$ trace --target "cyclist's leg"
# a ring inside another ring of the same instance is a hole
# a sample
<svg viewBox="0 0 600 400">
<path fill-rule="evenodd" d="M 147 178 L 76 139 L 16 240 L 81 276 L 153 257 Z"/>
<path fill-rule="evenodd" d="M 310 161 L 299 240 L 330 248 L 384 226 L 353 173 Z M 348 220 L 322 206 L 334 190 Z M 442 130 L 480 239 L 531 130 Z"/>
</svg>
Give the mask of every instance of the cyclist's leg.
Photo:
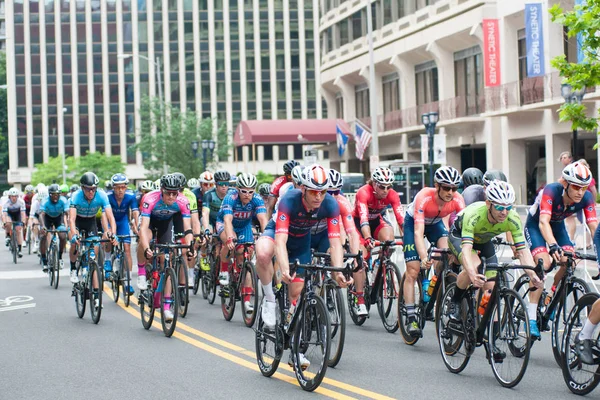
<svg viewBox="0 0 600 400">
<path fill-rule="evenodd" d="M 48 232 L 44 235 L 40 235 L 39 242 L 39 253 L 41 257 L 43 266 L 46 267 L 47 265 L 47 252 L 49 245 L 51 236 Z M 53 229 L 52 220 L 48 215 L 44 215 L 44 226 L 49 229 Z M 33 235 L 32 238 L 33 240 Z"/>
<path fill-rule="evenodd" d="M 404 223 L 404 244 L 403 248 L 406 267 L 403 289 L 403 296 L 408 318 L 414 316 L 415 312 L 415 295 L 414 290 L 415 282 L 418 277 L 420 270 L 420 259 L 416 251 L 414 236 L 414 220 L 410 215 L 406 215 Z"/>
<path fill-rule="evenodd" d="M 560 223 L 556 224 L 551 224 L 553 234 L 556 240 L 558 245 L 564 250 L 562 251 L 574 252 L 574 245 L 569 236 L 566 229 L 565 225 Z M 563 265 L 559 268 L 554 277 L 553 287 L 557 285 L 563 277 L 566 272 L 566 266 Z M 567 261 L 566 257 L 561 258 L 562 263 Z"/>
<path fill-rule="evenodd" d="M 311 240 L 310 238 L 310 234 L 303 237 L 293 239 L 291 242 L 289 237 L 287 244 L 288 254 L 288 259 L 290 263 L 290 272 L 291 276 L 296 275 L 290 285 L 288 285 L 288 291 L 290 303 L 295 304 L 302 291 L 304 284 L 305 269 L 300 268 L 294 272 L 292 264 L 297 258 L 300 264 L 309 264 L 311 261 L 311 254 L 310 247 Z"/>
<path fill-rule="evenodd" d="M 147 259 L 146 260 L 145 250 L 147 250 L 138 244 L 136 251 L 137 264 L 138 270 L 137 269 L 138 274 L 137 283 L 138 289 L 145 290 L 147 286 L 146 271 L 146 265 L 152 261 Z M 149 227 L 145 228 L 140 228 L 140 237 L 143 233 L 145 237 L 150 237 L 155 240 L 154 234 L 155 232 L 153 228 L 156 228 L 151 217 L 150 219 Z"/>
<path fill-rule="evenodd" d="M 524 230 L 525 236 L 535 262 L 538 263 L 540 259 L 543 260 L 543 267 L 546 271 L 550 269 L 551 265 L 551 258 L 548 252 L 545 241 L 539 228 L 539 224 L 530 217 L 528 217 Z M 537 320 L 537 305 L 542 294 L 542 290 L 529 291 L 528 315 L 530 320 Z M 533 287 L 532 283 L 530 281 L 530 287 Z"/>
<path fill-rule="evenodd" d="M 274 246 L 275 226 L 270 221 L 265 230 L 256 243 L 256 268 L 259 279 L 262 286 L 265 299 L 270 302 L 275 302 L 275 297 L 272 286 L 273 274 L 274 273 L 273 266 Z"/>
</svg>

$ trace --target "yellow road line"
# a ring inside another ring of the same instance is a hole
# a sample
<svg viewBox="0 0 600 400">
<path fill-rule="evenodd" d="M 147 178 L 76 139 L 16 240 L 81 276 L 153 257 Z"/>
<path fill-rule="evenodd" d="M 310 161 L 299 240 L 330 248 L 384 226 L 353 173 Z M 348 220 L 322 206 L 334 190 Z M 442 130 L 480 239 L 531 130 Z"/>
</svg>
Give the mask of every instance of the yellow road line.
<svg viewBox="0 0 600 400">
<path fill-rule="evenodd" d="M 180 329 L 223 347 L 242 354 L 252 359 L 256 359 L 256 353 L 231 343 L 218 338 L 189 326 L 181 322 L 178 318 L 176 331 L 174 336 L 179 338 L 180 335 L 191 340 L 196 340 L 188 336 L 176 332 Z M 333 379 L 325 377 L 322 383 L 359 395 L 376 400 L 389 400 L 393 398 Z M 129 308 L 125 308 L 121 298 L 118 304 L 132 315 L 140 319 L 139 313 L 134 312 Z M 283 369 L 288 372 L 294 374 L 294 369 L 285 363 L 281 363 L 278 369 Z M 105 292 L 112 298 L 112 291 L 108 286 L 105 286 Z M 137 304 L 137 296 L 130 296 L 131 304 Z M 283 375 L 287 378 L 291 379 L 291 383 L 297 384 L 296 378 L 290 378 L 286 375 Z M 249 363 L 257 372 L 259 367 L 254 363 Z M 153 325 L 162 330 L 162 326 L 155 321 Z M 238 359 L 247 362 L 247 361 L 231 355 L 228 353 L 223 353 Z M 321 387 L 315 391 L 319 393 Z M 213 347 L 207 345 L 209 348 L 214 349 Z M 288 379 L 281 379 L 286 381 Z M 111 293 L 108 293 L 110 289 Z"/>
</svg>

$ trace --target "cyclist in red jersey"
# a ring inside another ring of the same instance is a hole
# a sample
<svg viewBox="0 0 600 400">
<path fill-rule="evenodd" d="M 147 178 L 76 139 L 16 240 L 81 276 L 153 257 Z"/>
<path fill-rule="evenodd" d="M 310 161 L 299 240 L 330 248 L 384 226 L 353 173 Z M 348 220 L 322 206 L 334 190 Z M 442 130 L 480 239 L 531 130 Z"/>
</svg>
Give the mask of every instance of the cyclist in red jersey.
<svg viewBox="0 0 600 400">
<path fill-rule="evenodd" d="M 427 250 L 424 239 L 426 236 L 430 243 L 434 243 L 439 248 L 448 248 L 448 231 L 442 219 L 454 212 L 458 213 L 466 207 L 462 195 L 457 192 L 461 177 L 458 171 L 454 167 L 446 166 L 436 170 L 434 177 L 434 188 L 427 187 L 420 190 L 406 211 L 404 223 L 404 257 L 406 264 L 406 270 L 404 282 L 404 304 L 406 312 L 406 324 L 408 333 L 413 337 L 421 337 L 421 328 L 416 318 L 415 299 L 415 281 L 418 277 L 421 268 L 429 268 L 433 263 L 427 259 Z"/>
<path fill-rule="evenodd" d="M 294 167 L 300 164 L 294 160 L 290 160 L 283 165 L 284 175 L 277 178 L 275 180 L 271 186 L 270 196 L 269 200 L 267 204 L 267 216 L 270 220 L 273 210 L 279 196 L 279 190 L 284 184 L 288 182 L 292 182 L 292 171 Z"/>
<path fill-rule="evenodd" d="M 23 199 L 26 209 L 26 217 L 29 218 L 32 200 L 34 195 L 34 188 L 32 185 L 28 185 L 25 187 Z M 25 229 L 24 234 L 23 232 L 25 238 L 27 237 L 27 233 L 28 225 L 26 221 L 24 224 Z M 34 243 L 34 253 L 37 249 L 37 243 Z"/>
</svg>

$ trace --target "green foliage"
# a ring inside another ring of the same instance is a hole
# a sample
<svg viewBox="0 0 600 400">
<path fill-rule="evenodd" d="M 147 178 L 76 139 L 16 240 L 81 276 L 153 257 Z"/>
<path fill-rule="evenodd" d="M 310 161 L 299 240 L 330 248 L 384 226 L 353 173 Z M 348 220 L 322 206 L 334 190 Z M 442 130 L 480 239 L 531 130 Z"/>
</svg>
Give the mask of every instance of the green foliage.
<svg viewBox="0 0 600 400">
<path fill-rule="evenodd" d="M 125 166 L 121 161 L 120 156 L 107 156 L 101 153 L 90 153 L 78 158 L 70 157 L 65 158 L 67 184 L 79 183 L 79 179 L 83 173 L 90 171 L 95 173 L 100 180 L 101 187 L 105 181 L 108 180 L 116 173 L 125 172 Z M 36 185 L 39 183 L 49 184 L 56 183 L 62 184 L 62 156 L 50 157 L 47 163 L 36 164 L 36 170 L 32 175 L 32 184 Z"/>
<path fill-rule="evenodd" d="M 160 99 L 144 97 L 140 111 L 141 118 L 140 141 L 131 151 L 139 150 L 143 153 L 144 166 L 150 173 L 148 179 L 156 179 L 163 174 L 165 163 L 169 172 L 182 172 L 187 178 L 198 177 L 203 171 L 203 151 L 201 147 L 202 140 L 215 139 L 216 145 L 212 159 L 210 157 L 210 151 L 207 151 L 207 169 L 215 170 L 217 166 L 217 160 L 226 160 L 231 147 L 228 143 L 226 125 L 222 124 L 216 131 L 216 139 L 213 135 L 213 121 L 209 119 L 200 119 L 194 111 L 182 112 L 178 107 L 173 107 L 169 104 L 161 104 Z M 193 141 L 198 141 L 199 146 L 196 159 L 192 148 Z"/>
<path fill-rule="evenodd" d="M 257 186 L 263 183 L 265 183 L 272 184 L 275 178 L 274 176 L 268 173 L 259 170 L 257 174 L 256 175 L 258 183 L 258 185 Z"/>
<path fill-rule="evenodd" d="M 600 85 L 600 68 L 597 51 L 600 47 L 600 0 L 588 0 L 571 11 L 564 11 L 557 3 L 549 9 L 553 22 L 563 25 L 567 28 L 569 38 L 574 37 L 581 33 L 581 44 L 585 59 L 583 63 L 579 64 L 567 62 L 564 55 L 557 56 L 551 61 L 551 65 L 558 70 L 563 79 L 563 83 L 569 84 L 576 90 L 586 87 L 594 87 Z M 572 121 L 572 129 L 580 129 L 592 131 L 598 128 L 598 117 L 588 117 L 585 104 L 565 103 L 559 109 L 560 122 Z"/>
</svg>

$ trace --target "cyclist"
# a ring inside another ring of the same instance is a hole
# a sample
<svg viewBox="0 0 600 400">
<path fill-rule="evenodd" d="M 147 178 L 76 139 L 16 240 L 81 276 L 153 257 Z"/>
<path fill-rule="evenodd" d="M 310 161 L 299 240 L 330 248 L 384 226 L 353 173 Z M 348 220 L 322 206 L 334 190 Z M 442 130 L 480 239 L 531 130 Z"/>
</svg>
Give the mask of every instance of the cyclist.
<svg viewBox="0 0 600 400">
<path fill-rule="evenodd" d="M 360 231 L 363 237 L 361 247 L 366 256 L 368 253 L 365 248 L 373 248 L 375 242 L 375 238 L 380 241 L 394 240 L 394 231 L 390 222 L 384 215 L 388 206 L 391 206 L 402 236 L 403 212 L 398 193 L 392 187 L 394 180 L 394 173 L 388 168 L 378 166 L 372 174 L 371 178 L 364 186 L 360 188 L 356 194 L 354 209 L 353 214 L 355 224 Z"/>
<path fill-rule="evenodd" d="M 271 186 L 270 196 L 271 196 L 267 205 L 267 217 L 271 218 L 275 205 L 279 196 L 279 191 L 281 187 L 287 182 L 292 182 L 292 171 L 294 167 L 299 165 L 298 161 L 293 160 L 289 160 L 283 165 L 284 175 L 276 178 Z"/>
<path fill-rule="evenodd" d="M 460 311 L 462 299 L 470 282 L 475 288 L 484 288 L 489 291 L 493 286 L 493 282 L 486 283 L 486 279 L 496 277 L 496 271 L 487 271 L 484 277 L 480 256 L 473 250 L 479 250 L 481 256 L 486 258 L 489 263 L 497 263 L 494 246 L 491 241 L 494 237 L 506 232 L 511 232 L 515 245 L 520 264 L 533 266 L 534 262 L 530 252 L 526 246 L 520 218 L 517 212 L 512 209 L 515 199 L 515 192 L 511 185 L 502 181 L 494 180 L 486 187 L 486 201 L 473 203 L 462 211 L 453 225 L 448 238 L 450 249 L 459 261 L 463 268 L 457 278 L 455 291 L 449 313 L 450 318 L 460 321 Z M 533 270 L 525 270 L 534 286 L 539 289 L 543 288 L 543 282 L 536 275 Z M 502 359 L 506 356 L 502 351 L 494 347 L 493 352 L 495 358 Z"/>
<path fill-rule="evenodd" d="M 221 263 L 220 267 L 219 282 L 221 286 L 229 285 L 229 276 L 228 267 L 229 262 L 228 253 L 236 248 L 234 240 L 237 240 L 237 244 L 250 243 L 254 243 L 254 236 L 252 230 L 252 219 L 255 215 L 260 224 L 261 231 L 263 232 L 267 223 L 265 203 L 255 191 L 257 180 L 254 175 L 247 173 L 241 173 L 236 181 L 237 191 L 228 193 L 223 200 L 220 211 L 217 218 L 216 229 L 222 243 L 220 257 Z M 246 304 L 248 312 L 252 312 L 252 305 L 250 302 L 250 294 L 244 293 L 243 300 Z M 236 263 L 239 265 L 242 261 L 242 254 L 238 247 Z"/>
<path fill-rule="evenodd" d="M 587 225 L 591 232 L 596 232 L 598 225 L 593 195 L 586 189 L 593 178 L 589 168 L 578 162 L 566 165 L 558 182 L 550 183 L 539 193 L 529 211 L 525 227 L 525 235 L 535 261 L 543 259 L 545 271 L 549 269 L 553 260 L 559 263 L 563 250 L 572 252 L 574 248 L 564 223 L 565 219 L 583 209 Z M 528 307 L 530 322 L 530 329 L 532 336 L 539 337 L 539 328 L 536 323 L 537 315 L 537 305 L 542 291 L 532 291 L 530 295 L 530 302 Z M 552 290 L 553 294 L 557 284 L 564 275 L 566 267 L 562 266 L 555 275 Z M 594 239 L 596 248 L 600 248 L 599 237 L 595 234 Z"/>
<path fill-rule="evenodd" d="M 270 192 L 270 184 L 266 183 L 263 183 L 258 186 L 257 190 L 259 194 L 265 203 L 266 204 L 267 204 Z"/>
<path fill-rule="evenodd" d="M 595 362 L 592 348 L 596 342 L 594 336 L 594 332 L 600 321 L 600 298 L 594 302 L 586 320 L 583 325 L 583 327 L 580 332 L 576 335 L 574 343 L 575 345 L 575 351 L 581 361 L 586 364 L 595 364 Z"/>
<path fill-rule="evenodd" d="M 206 193 L 210 190 L 214 188 L 215 184 L 214 177 L 212 173 L 208 171 L 204 171 L 200 176 L 199 181 L 200 185 L 196 188 L 192 190 L 192 191 L 196 197 L 197 201 L 197 206 L 198 210 L 203 210 L 203 198 Z"/>
<path fill-rule="evenodd" d="M 105 186 L 104 191 L 107 193 L 112 190 L 113 190 L 113 185 L 111 181 L 110 180 L 106 180 L 105 182 Z"/>
<path fill-rule="evenodd" d="M 60 193 L 62 197 L 68 198 L 69 190 L 69 186 L 65 184 L 61 184 L 63 185 L 60 185 Z"/>
<path fill-rule="evenodd" d="M 188 200 L 180 191 L 182 185 L 178 177 L 172 174 L 166 174 L 161 179 L 161 190 L 152 192 L 144 197 L 141 213 L 142 217 L 139 233 L 139 241 L 137 249 L 138 269 L 138 289 L 143 290 L 147 288 L 146 269 L 144 260 L 151 261 L 153 253 L 149 246 L 152 239 L 163 244 L 173 243 L 173 236 L 172 232 L 174 219 L 178 218 L 182 219 L 185 243 L 189 245 L 193 239 L 190 221 L 190 206 Z M 172 321 L 173 313 L 170 307 L 170 302 L 168 300 L 163 317 L 165 321 Z M 188 258 L 195 256 L 195 250 L 187 252 Z M 169 285 L 165 292 L 167 298 L 171 296 Z"/>
<path fill-rule="evenodd" d="M 22 198 L 25 204 L 26 208 L 26 213 L 27 219 L 29 222 L 30 215 L 31 203 L 34 195 L 35 195 L 34 191 L 34 187 L 31 185 L 27 185 L 25 188 L 23 197 Z M 36 241 L 33 237 L 33 235 L 30 235 L 30 240 L 33 240 L 34 242 L 32 247 L 34 248 L 34 253 L 37 249 L 37 245 Z M 26 230 L 24 233 L 24 237 L 27 237 L 27 233 L 29 224 L 26 224 Z"/>
<path fill-rule="evenodd" d="M 200 220 L 197 205 L 197 199 L 194 193 L 189 188 L 185 187 L 187 183 L 187 178 L 181 173 L 172 173 L 180 180 L 182 187 L 180 191 L 188 200 L 190 207 L 190 215 L 191 227 L 193 234 L 199 234 L 201 230 Z M 183 229 L 180 218 L 179 219 L 174 220 L 174 231 L 177 235 L 183 233 Z M 194 268 L 188 268 L 188 285 L 193 287 L 194 277 Z M 187 266 L 188 265 L 195 265 L 195 256 Z M 179 282 L 183 285 L 185 282 Z M 184 258 L 184 262 L 188 262 Z"/>
<path fill-rule="evenodd" d="M 231 176 L 229 172 L 225 170 L 219 170 L 214 175 L 216 186 L 205 193 L 202 202 L 202 225 L 205 233 L 209 234 L 214 231 L 218 214 L 220 210 L 222 202 L 228 192 L 236 192 L 236 190 L 229 187 Z"/>
<path fill-rule="evenodd" d="M 76 192 L 81 189 L 80 188 L 79 185 L 75 184 L 74 184 L 69 188 L 69 192 L 68 196 L 69 200 L 73 195 Z"/>
<path fill-rule="evenodd" d="M 48 187 L 49 197 L 42 202 L 39 210 L 40 236 L 40 250 L 43 267 L 43 272 L 47 272 L 48 268 L 47 259 L 47 250 L 52 236 L 45 231 L 49 228 L 61 231 L 58 235 L 59 239 L 59 250 L 58 252 L 59 266 L 62 270 L 63 264 L 62 256 L 66 245 L 67 221 L 67 217 L 69 209 L 69 201 L 60 194 L 60 189 L 57 184 L 53 184 Z"/>
<path fill-rule="evenodd" d="M 407 315 L 407 329 L 409 334 L 414 337 L 420 337 L 421 330 L 415 314 L 414 293 L 415 282 L 418 277 L 421 268 L 429 268 L 434 263 L 427 258 L 427 250 L 424 239 L 426 237 L 430 243 L 434 244 L 439 248 L 448 248 L 448 231 L 442 219 L 454 212 L 461 212 L 465 207 L 464 200 L 458 192 L 458 186 L 461 181 L 461 177 L 458 171 L 449 165 L 439 168 L 434 173 L 434 188 L 424 188 L 418 192 L 412 203 L 408 207 L 404 221 L 404 256 L 406 264 L 406 270 L 404 282 L 404 299 Z"/>
<path fill-rule="evenodd" d="M 125 174 L 118 173 L 111 176 L 111 182 L 113 190 L 108 193 L 108 200 L 112 209 L 116 225 L 116 235 L 130 235 L 131 231 L 137 235 L 137 223 L 130 224 L 130 221 L 137 221 L 139 215 L 139 211 L 136 199 L 134 193 L 126 188 L 130 181 Z M 131 246 L 131 238 L 122 238 L 124 245 L 124 252 L 127 259 L 127 266 L 131 272 L 132 267 Z M 107 278 L 112 269 L 111 258 L 112 246 L 107 243 L 104 268 Z M 134 293 L 133 287 L 129 286 L 128 290 L 130 295 Z"/>
<path fill-rule="evenodd" d="M 468 174 L 467 179 L 474 182 L 466 187 L 465 188 L 462 194 L 464 201 L 467 206 L 475 202 L 482 201 L 486 201 L 486 195 L 485 190 L 488 185 L 494 180 L 499 180 L 507 183 L 507 178 L 503 172 L 498 170 L 489 170 L 484 174 L 480 181 L 481 182 L 476 182 L 477 178 L 475 172 L 475 177 L 473 180 Z M 466 173 L 470 168 L 464 171 Z"/>
<path fill-rule="evenodd" d="M 289 190 L 298 188 L 301 186 L 301 182 L 303 170 L 303 167 L 300 165 L 296 165 L 292 170 L 292 181 L 283 183 L 279 189 L 279 193 L 274 209 L 274 211 L 271 218 L 274 219 L 276 218 L 276 212 L 278 208 L 279 203 L 281 199 Z"/>
<path fill-rule="evenodd" d="M 104 233 L 103 238 L 112 240 L 112 244 L 116 246 L 116 241 L 114 237 L 116 230 L 116 224 L 110 204 L 106 193 L 98 191 L 99 178 L 92 172 L 85 172 L 80 179 L 81 189 L 74 193 L 70 201 L 69 218 L 69 232 L 71 244 L 70 251 L 70 281 L 75 284 L 79 282 L 76 270 L 77 250 L 80 238 L 80 231 L 86 231 L 89 238 L 97 237 L 98 233 L 96 221 L 96 214 L 100 209 L 103 216 L 101 219 Z M 98 282 L 93 282 L 94 289 L 97 289 Z"/>
<path fill-rule="evenodd" d="M 189 189 L 193 191 L 193 190 L 198 188 L 201 187 L 201 184 L 199 180 L 195 178 L 192 178 L 188 180 L 187 185 Z"/>
<path fill-rule="evenodd" d="M 18 247 L 18 257 L 22 259 L 22 245 L 23 239 L 22 235 L 23 231 L 23 223 L 27 221 L 25 202 L 19 198 L 19 191 L 15 188 L 11 188 L 8 192 L 8 200 L 3 205 L 3 218 L 4 226 L 7 238 L 11 237 L 13 225 L 12 223 L 16 223 L 15 225 Z"/>
<path fill-rule="evenodd" d="M 146 180 L 141 183 L 139 192 L 136 195 L 136 199 L 138 206 L 138 208 L 141 208 L 142 204 L 142 200 L 145 195 L 150 192 L 154 190 L 154 183 L 150 180 Z"/>
<path fill-rule="evenodd" d="M 28 229 L 31 229 L 32 234 L 31 238 L 35 240 L 34 245 L 34 252 L 37 252 L 38 245 L 39 229 L 39 212 L 41 205 L 48 197 L 48 188 L 42 184 L 38 186 L 37 193 L 33 196 L 32 201 L 30 212 L 30 216 L 28 219 Z"/>
<path fill-rule="evenodd" d="M 470 186 L 475 185 L 482 185 L 483 181 L 483 172 L 479 169 L 475 167 L 471 167 L 464 170 L 461 179 L 461 186 L 463 191 Z"/>
</svg>

